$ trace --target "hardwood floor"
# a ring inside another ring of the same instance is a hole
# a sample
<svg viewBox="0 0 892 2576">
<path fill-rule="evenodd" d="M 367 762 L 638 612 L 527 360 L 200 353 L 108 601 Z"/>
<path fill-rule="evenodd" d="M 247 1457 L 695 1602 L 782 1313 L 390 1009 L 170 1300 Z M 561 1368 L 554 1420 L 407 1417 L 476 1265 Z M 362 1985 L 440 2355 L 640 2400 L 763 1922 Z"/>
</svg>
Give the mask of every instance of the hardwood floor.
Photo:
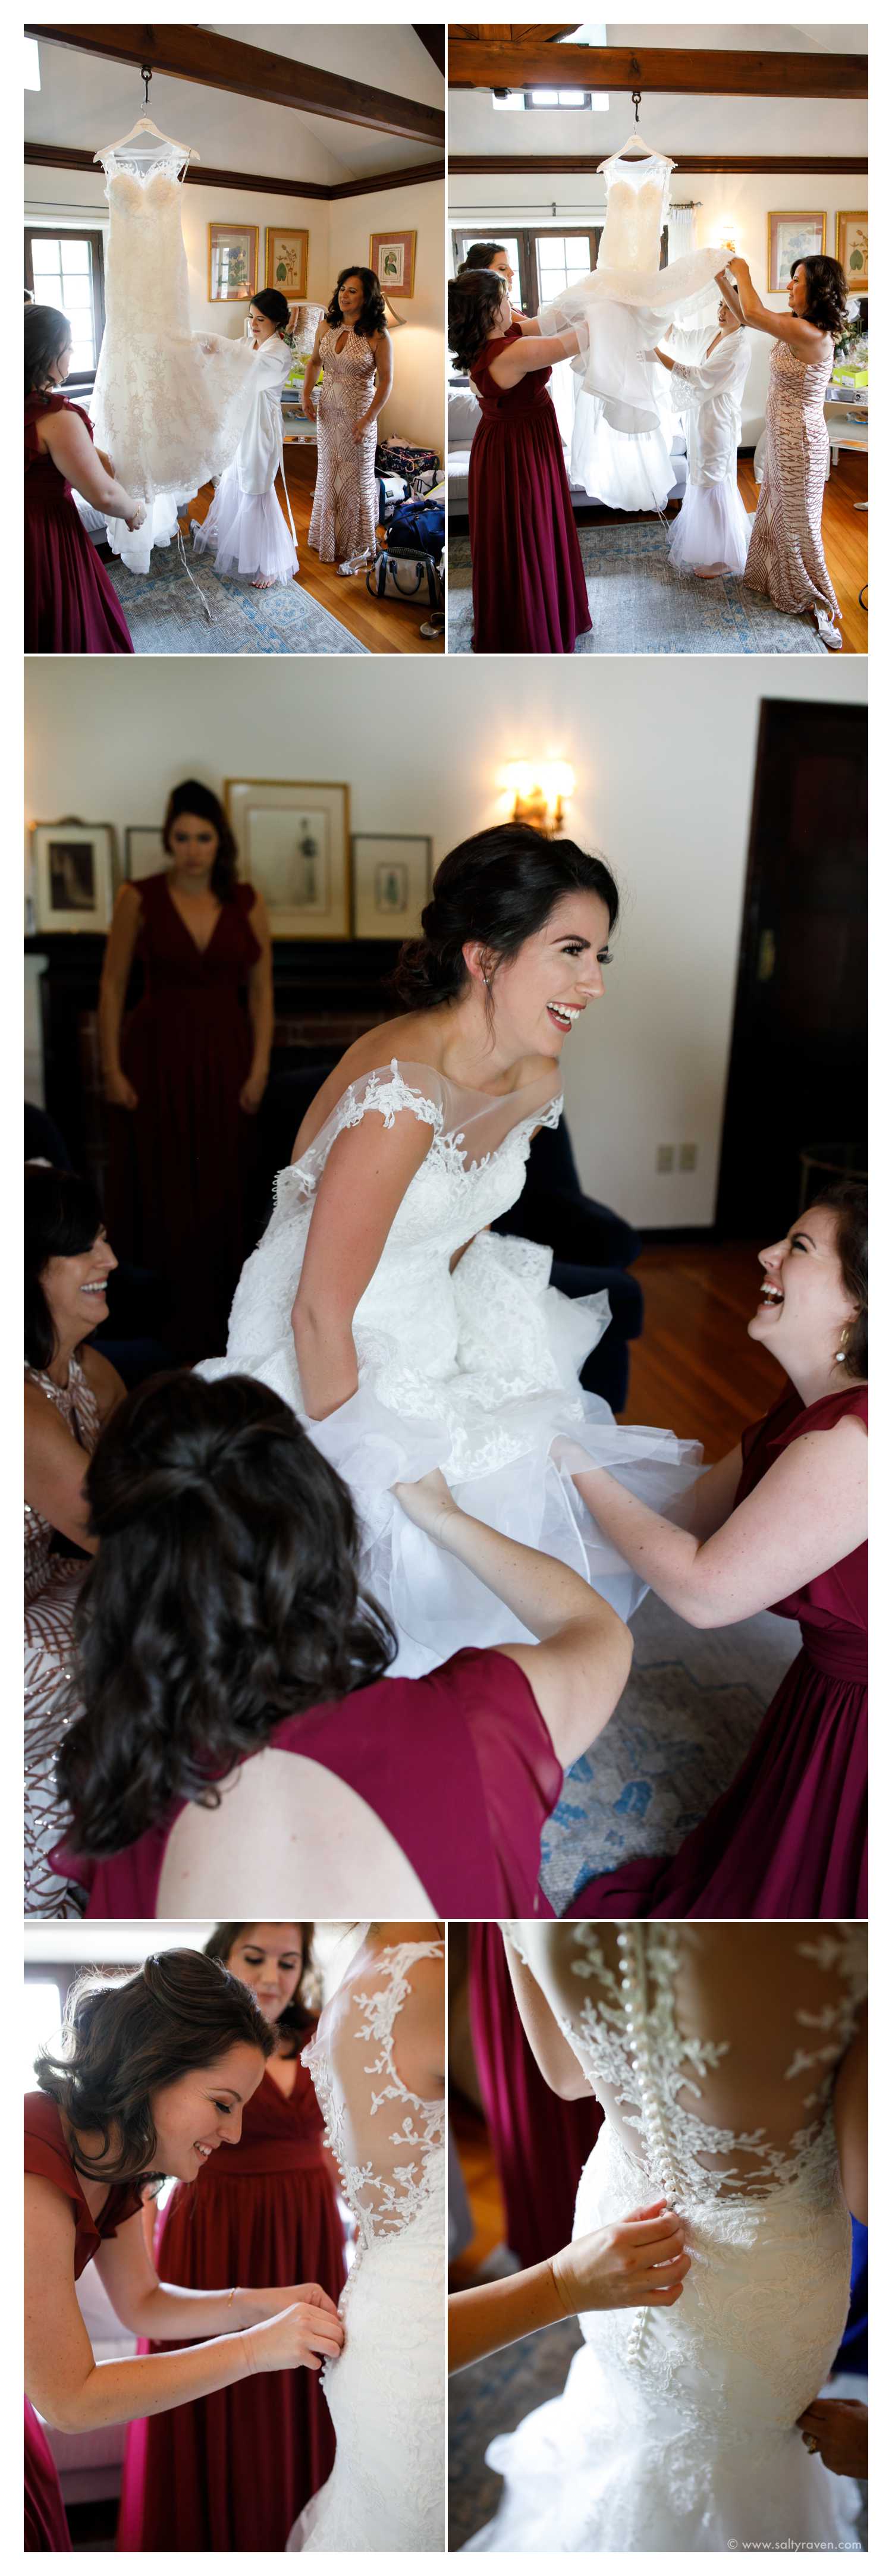
<svg viewBox="0 0 892 2576">
<path fill-rule="evenodd" d="M 755 1308 L 759 1276 L 756 1245 L 748 1243 L 677 1242 L 647 1245 L 634 1268 L 646 1301 L 642 1339 L 630 1345 L 630 1387 L 623 1420 L 673 1429 L 678 1435 L 702 1440 L 706 1462 L 713 1463 L 735 1445 L 744 1424 L 762 1415 L 781 1389 L 778 1368 L 759 1344 L 748 1339 L 746 1325 Z"/>
<path fill-rule="evenodd" d="M 868 580 L 867 514 L 855 510 L 854 503 L 867 498 L 868 464 L 866 455 L 852 450 L 841 451 L 825 488 L 822 527 L 825 555 L 830 578 L 840 606 L 844 653 L 866 654 L 868 649 L 868 610 L 859 604 L 859 593 Z M 738 487 L 748 512 L 755 511 L 758 494 L 749 457 L 738 460 Z"/>
<path fill-rule="evenodd" d="M 309 548 L 308 535 L 315 479 L 316 454 L 310 449 L 286 448 L 286 474 L 296 534 L 301 582 L 305 590 L 373 654 L 444 654 L 446 638 L 424 639 L 419 632 L 429 613 L 427 601 L 373 601 L 366 587 L 365 573 L 342 579 L 334 565 L 322 564 Z M 203 522 L 212 503 L 212 488 L 208 485 L 190 506 L 187 515 Z"/>
</svg>

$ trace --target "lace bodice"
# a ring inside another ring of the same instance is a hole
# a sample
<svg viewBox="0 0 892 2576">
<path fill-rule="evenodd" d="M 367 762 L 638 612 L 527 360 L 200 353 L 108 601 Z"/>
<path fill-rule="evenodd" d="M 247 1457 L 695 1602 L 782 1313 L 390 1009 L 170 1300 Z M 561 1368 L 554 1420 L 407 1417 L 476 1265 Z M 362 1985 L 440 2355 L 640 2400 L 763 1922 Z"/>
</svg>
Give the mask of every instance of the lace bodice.
<svg viewBox="0 0 892 2576">
<path fill-rule="evenodd" d="M 511 1925 L 508 1936 L 526 1960 L 632 2163 L 677 2207 L 708 2215 L 709 2206 L 792 2190 L 814 2206 L 833 2198 L 837 2188 L 837 2157 L 831 2098 L 836 2070 L 856 2028 L 857 2013 L 866 1991 L 866 1930 L 858 1924 L 730 1924 L 635 1923 L 623 1925 Z"/>
<path fill-rule="evenodd" d="M 398 2026 L 404 2016 L 402 2058 L 405 2067 L 411 2032 L 443 2015 L 443 1941 L 433 1940 L 385 1947 L 348 1974 L 326 2008 L 301 2062 L 309 2069 L 323 2113 L 327 2142 L 339 2165 L 347 2202 L 357 2223 L 359 2247 L 403 2233 L 413 2222 L 424 2221 L 427 2233 L 442 2235 L 445 2155 L 445 2100 L 424 2100 L 409 2086 L 400 2070 L 401 2036 Z"/>
<path fill-rule="evenodd" d="M 603 165 L 607 192 L 607 212 L 598 252 L 598 269 L 651 272 L 659 268 L 661 234 L 668 206 L 672 164 L 658 155 L 628 161 L 615 154 Z"/>
</svg>

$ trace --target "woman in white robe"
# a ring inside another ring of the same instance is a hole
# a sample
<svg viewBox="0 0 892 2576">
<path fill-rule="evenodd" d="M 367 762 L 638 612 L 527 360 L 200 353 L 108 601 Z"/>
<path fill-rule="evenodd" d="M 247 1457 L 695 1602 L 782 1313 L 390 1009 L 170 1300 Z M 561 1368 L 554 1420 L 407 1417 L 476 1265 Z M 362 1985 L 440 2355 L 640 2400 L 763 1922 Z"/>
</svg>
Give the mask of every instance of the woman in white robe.
<svg viewBox="0 0 892 2576">
<path fill-rule="evenodd" d="M 737 486 L 737 458 L 742 426 L 742 399 L 751 353 L 748 337 L 735 314 L 723 300 L 719 305 L 717 329 L 695 353 L 697 363 L 689 363 L 688 352 L 673 358 L 659 348 L 649 354 L 671 373 L 673 393 L 684 416 L 688 450 L 689 474 L 681 510 L 674 522 L 669 545 L 669 560 L 679 572 L 715 579 L 727 573 L 743 574 L 752 528 Z"/>
<path fill-rule="evenodd" d="M 205 523 L 192 527 L 196 553 L 213 552 L 216 571 L 222 576 L 239 575 L 261 589 L 292 581 L 298 570 L 296 541 L 284 473 L 280 392 L 295 355 L 282 339 L 291 315 L 287 300 L 277 289 L 262 289 L 251 302 L 249 316 L 255 351 L 253 375 L 254 394 L 236 456 L 221 478 Z M 276 497 L 275 482 L 281 466 L 288 516 L 287 527 Z"/>
</svg>

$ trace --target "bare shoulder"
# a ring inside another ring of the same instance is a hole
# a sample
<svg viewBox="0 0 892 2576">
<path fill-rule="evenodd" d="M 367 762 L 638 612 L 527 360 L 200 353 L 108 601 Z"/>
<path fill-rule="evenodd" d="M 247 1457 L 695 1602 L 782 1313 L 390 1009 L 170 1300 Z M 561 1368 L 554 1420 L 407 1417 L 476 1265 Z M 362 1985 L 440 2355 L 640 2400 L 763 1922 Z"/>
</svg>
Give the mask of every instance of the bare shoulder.
<svg viewBox="0 0 892 2576">
<path fill-rule="evenodd" d="M 106 1420 L 117 1404 L 123 1400 L 127 1392 L 124 1382 L 110 1361 L 91 1345 L 84 1345 L 78 1355 L 81 1367 L 89 1385 L 97 1400 L 102 1420 Z"/>
<path fill-rule="evenodd" d="M 286 1920 L 297 1881 L 308 1899 L 309 1919 L 332 1920 L 374 1919 L 383 1885 L 398 1915 L 414 1920 L 430 1903 L 410 1863 L 385 1825 L 354 1788 L 311 1757 L 268 1746 L 245 1762 L 222 1785 L 221 1806 L 210 1810 L 190 1803 L 174 1824 L 163 1863 L 157 1901 L 159 1918 L 219 1913 L 222 1889 L 247 1920 L 256 1918 L 261 1901 Z"/>
</svg>

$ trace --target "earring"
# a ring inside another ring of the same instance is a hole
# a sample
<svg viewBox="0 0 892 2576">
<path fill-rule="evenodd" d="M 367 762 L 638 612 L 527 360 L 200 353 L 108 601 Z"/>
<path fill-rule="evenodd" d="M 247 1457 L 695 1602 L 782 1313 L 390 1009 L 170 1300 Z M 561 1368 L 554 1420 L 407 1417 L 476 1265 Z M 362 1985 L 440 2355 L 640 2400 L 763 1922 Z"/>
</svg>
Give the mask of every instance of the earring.
<svg viewBox="0 0 892 2576">
<path fill-rule="evenodd" d="M 845 1327 L 842 1332 L 840 1348 L 835 1352 L 834 1356 L 836 1363 L 840 1364 L 844 1363 L 847 1355 L 847 1346 L 849 1334 L 849 1328 Z"/>
</svg>

